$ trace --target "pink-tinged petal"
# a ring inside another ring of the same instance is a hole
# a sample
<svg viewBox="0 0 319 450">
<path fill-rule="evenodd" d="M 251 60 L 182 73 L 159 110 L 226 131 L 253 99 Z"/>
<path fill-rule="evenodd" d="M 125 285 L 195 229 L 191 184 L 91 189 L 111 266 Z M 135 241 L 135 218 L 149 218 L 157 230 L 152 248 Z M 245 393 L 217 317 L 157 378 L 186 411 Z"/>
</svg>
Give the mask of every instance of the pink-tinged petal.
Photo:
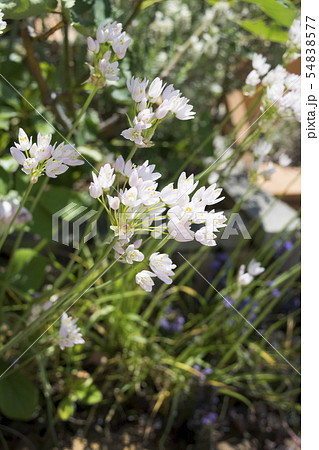
<svg viewBox="0 0 319 450">
<path fill-rule="evenodd" d="M 14 147 L 11 147 L 10 152 L 14 159 L 21 165 L 23 165 L 24 161 L 26 158 L 24 153 L 18 149 Z"/>
</svg>

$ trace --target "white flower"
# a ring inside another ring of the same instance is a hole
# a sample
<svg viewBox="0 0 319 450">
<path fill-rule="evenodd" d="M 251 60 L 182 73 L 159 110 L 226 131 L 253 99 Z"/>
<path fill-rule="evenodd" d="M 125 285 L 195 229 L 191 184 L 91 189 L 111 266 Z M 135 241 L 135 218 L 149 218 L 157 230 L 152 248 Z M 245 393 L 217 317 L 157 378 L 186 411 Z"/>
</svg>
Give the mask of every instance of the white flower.
<svg viewBox="0 0 319 450">
<path fill-rule="evenodd" d="M 151 292 L 154 284 L 152 277 L 153 277 L 157 276 L 153 273 L 149 271 L 145 270 L 142 271 L 136 274 L 136 283 L 143 289 L 148 292 Z"/>
<path fill-rule="evenodd" d="M 112 42 L 120 36 L 122 32 L 122 24 L 115 21 L 109 25 L 108 28 L 108 41 L 110 41 Z"/>
<path fill-rule="evenodd" d="M 152 82 L 149 87 L 148 91 L 148 95 L 151 102 L 153 103 L 157 102 L 157 101 L 161 94 L 166 84 L 163 85 L 163 81 L 158 77 L 156 77 Z"/>
<path fill-rule="evenodd" d="M 38 165 L 38 161 L 34 158 L 25 158 L 23 164 L 23 170 L 26 174 L 30 174 L 32 169 L 35 169 Z"/>
<path fill-rule="evenodd" d="M 139 177 L 143 179 L 143 181 L 152 180 L 152 181 L 156 180 L 161 177 L 161 174 L 157 172 L 154 173 L 155 166 L 154 164 L 150 165 L 148 160 L 144 162 L 143 165 L 138 166 L 137 170 Z"/>
<path fill-rule="evenodd" d="M 287 43 L 288 48 L 289 47 L 294 47 L 298 49 L 302 48 L 301 47 L 301 21 L 296 19 L 295 19 L 292 24 L 290 29 L 288 33 L 289 39 Z"/>
<path fill-rule="evenodd" d="M 117 61 L 112 63 L 110 63 L 109 58 L 110 60 L 111 52 L 109 51 L 104 54 L 102 59 L 99 62 L 99 68 L 102 75 L 105 79 L 106 80 L 112 81 L 116 81 L 119 79 L 117 75 L 119 71 L 119 66 L 118 68 L 119 63 Z"/>
<path fill-rule="evenodd" d="M 212 184 L 209 188 L 205 189 L 205 187 L 202 196 L 202 201 L 203 201 L 205 205 L 212 205 L 217 203 L 223 200 L 226 197 L 219 197 L 222 191 L 222 188 L 217 188 L 216 190 L 216 184 Z"/>
<path fill-rule="evenodd" d="M 259 84 L 260 80 L 260 78 L 258 73 L 256 70 L 252 70 L 248 75 L 246 78 L 246 79 L 245 83 L 250 86 L 255 86 Z"/>
<path fill-rule="evenodd" d="M 52 178 L 56 178 L 56 176 L 65 172 L 68 170 L 68 166 L 59 161 L 54 161 L 54 159 L 52 158 L 48 160 L 45 166 L 46 175 Z"/>
<path fill-rule="evenodd" d="M 38 163 L 34 158 L 27 158 L 25 154 L 17 148 L 15 147 L 11 147 L 10 152 L 12 156 L 19 164 L 23 166 L 23 172 L 30 174 L 32 169 L 36 167 L 37 167 Z"/>
<path fill-rule="evenodd" d="M 158 252 L 151 254 L 150 261 L 150 268 L 156 275 L 160 280 L 167 284 L 173 283 L 170 277 L 176 275 L 173 271 L 176 267 L 176 265 L 172 263 L 172 261 L 167 254 L 161 254 Z"/>
<path fill-rule="evenodd" d="M 159 106 L 156 110 L 155 113 L 156 118 L 159 119 L 159 120 L 164 118 L 170 110 L 171 106 L 169 100 L 165 99 Z"/>
<path fill-rule="evenodd" d="M 117 38 L 112 41 L 112 47 L 114 51 L 119 59 L 123 59 L 125 56 L 127 49 L 131 42 L 131 39 L 125 39 L 126 34 L 127 33 L 123 32 Z"/>
<path fill-rule="evenodd" d="M 151 180 L 144 181 L 140 179 L 140 181 L 137 186 L 138 191 L 138 195 L 141 201 L 144 205 L 149 206 L 154 204 L 158 202 L 160 193 L 156 190 L 156 189 L 158 185 L 159 184 L 155 183 Z"/>
<path fill-rule="evenodd" d="M 2 12 L 0 8 L 0 34 L 2 34 L 7 25 L 7 22 L 3 20 L 3 18 L 4 14 Z"/>
<path fill-rule="evenodd" d="M 98 179 L 100 185 L 103 189 L 107 190 L 113 185 L 116 175 L 112 172 L 114 172 L 114 168 L 113 168 L 107 163 L 100 169 Z"/>
<path fill-rule="evenodd" d="M 240 286 L 246 286 L 251 283 L 251 282 L 254 278 L 252 275 L 247 272 L 246 274 L 245 271 L 245 265 L 241 265 L 239 270 L 238 277 L 238 282 Z"/>
<path fill-rule="evenodd" d="M 73 319 L 63 312 L 61 320 L 61 325 L 59 333 L 60 334 L 59 345 L 62 351 L 67 347 L 72 347 L 76 344 L 81 344 L 85 342 L 80 331 L 80 328 L 76 326 L 77 319 Z"/>
<path fill-rule="evenodd" d="M 29 139 L 27 135 L 23 129 L 21 128 L 19 128 L 19 132 L 18 136 L 19 144 L 14 143 L 19 150 L 24 151 L 29 150 L 32 145 L 32 136 L 29 141 Z"/>
<path fill-rule="evenodd" d="M 107 197 L 110 207 L 114 210 L 118 210 L 120 205 L 120 199 L 118 197 L 114 197 L 107 195 Z"/>
<path fill-rule="evenodd" d="M 266 76 L 262 79 L 262 84 L 265 86 L 271 86 L 278 83 L 283 84 L 286 78 L 287 74 L 287 72 L 283 66 L 277 64 L 276 68 L 268 72 Z"/>
<path fill-rule="evenodd" d="M 253 152 L 256 157 L 264 157 L 269 154 L 272 148 L 272 145 L 266 141 L 260 140 L 254 145 L 253 150 Z"/>
<path fill-rule="evenodd" d="M 194 175 L 192 174 L 188 177 L 186 177 L 186 173 L 184 172 L 183 171 L 179 177 L 177 185 L 178 189 L 179 190 L 188 194 L 188 195 L 192 193 L 196 188 L 197 184 L 198 186 L 198 182 L 197 180 L 194 184 Z"/>
<path fill-rule="evenodd" d="M 97 54 L 98 52 L 99 54 L 99 44 L 98 40 L 94 40 L 92 37 L 88 37 L 87 40 L 88 47 L 90 51 Z"/>
<path fill-rule="evenodd" d="M 93 182 L 91 182 L 89 188 L 89 192 L 92 198 L 99 198 L 102 194 L 102 185 L 101 187 L 98 177 L 94 174 L 96 173 L 92 172 L 93 180 Z"/>
<path fill-rule="evenodd" d="M 253 276 L 257 276 L 264 272 L 265 268 L 261 267 L 261 263 L 258 262 L 254 259 L 252 259 L 248 265 L 247 269 L 249 274 Z"/>
<path fill-rule="evenodd" d="M 292 161 L 290 157 L 286 154 L 284 153 L 279 156 L 279 162 L 280 166 L 285 167 L 286 167 L 290 165 Z"/>
<path fill-rule="evenodd" d="M 133 207 L 137 206 L 141 204 L 141 200 L 139 198 L 138 200 L 138 195 L 137 188 L 133 186 L 129 189 L 125 189 L 124 193 L 121 189 L 120 193 L 120 197 L 121 201 L 124 205 L 129 207 Z"/>
<path fill-rule="evenodd" d="M 215 233 L 213 232 L 215 231 L 213 226 L 204 226 L 197 230 L 195 234 L 195 239 L 202 244 L 208 246 L 215 246 L 217 245 L 215 239 L 217 237 Z"/>
<path fill-rule="evenodd" d="M 136 102 L 141 102 L 145 96 L 145 90 L 149 82 L 145 77 L 143 81 L 141 78 L 134 78 L 134 76 L 132 76 L 131 80 L 127 80 L 127 87 L 130 93 L 131 93 L 132 99 Z"/>
<path fill-rule="evenodd" d="M 267 64 L 266 59 L 263 55 L 255 53 L 254 54 L 252 60 L 252 65 L 253 69 L 255 69 L 260 76 L 264 76 L 269 70 L 270 68 L 270 64 Z"/>
<path fill-rule="evenodd" d="M 193 241 L 195 233 L 191 230 L 190 225 L 191 227 L 191 222 L 186 221 L 178 219 L 175 215 L 174 219 L 172 216 L 167 225 L 169 234 L 177 241 L 180 242 L 186 242 Z"/>
<path fill-rule="evenodd" d="M 124 138 L 129 140 L 133 142 L 139 146 L 143 146 L 143 138 L 141 134 L 141 130 L 139 130 L 136 128 L 130 128 L 121 132 L 121 134 Z"/>
<path fill-rule="evenodd" d="M 134 118 L 133 123 L 135 128 L 140 131 L 146 129 L 150 128 L 152 126 L 151 122 L 154 116 L 154 114 L 151 109 L 144 109 Z"/>
<path fill-rule="evenodd" d="M 56 149 L 56 144 L 50 145 L 52 135 L 42 135 L 38 132 L 37 143 L 32 143 L 32 138 L 29 139 L 24 130 L 20 128 L 19 131 L 19 143 L 15 143 L 15 147 L 11 147 L 10 151 L 12 156 L 19 164 L 23 166 L 22 170 L 27 174 L 31 174 L 31 182 L 36 182 L 38 178 L 45 171 L 48 176 L 54 178 L 58 175 L 65 172 L 69 166 L 82 165 L 84 162 L 78 158 L 79 154 L 72 146 L 61 143 Z"/>
<path fill-rule="evenodd" d="M 145 258 L 144 257 L 143 253 L 136 249 L 134 244 L 130 244 L 125 251 L 125 254 L 123 255 L 125 259 L 125 262 L 129 264 L 133 264 L 133 261 L 135 261 L 139 262 L 143 260 Z"/>
</svg>

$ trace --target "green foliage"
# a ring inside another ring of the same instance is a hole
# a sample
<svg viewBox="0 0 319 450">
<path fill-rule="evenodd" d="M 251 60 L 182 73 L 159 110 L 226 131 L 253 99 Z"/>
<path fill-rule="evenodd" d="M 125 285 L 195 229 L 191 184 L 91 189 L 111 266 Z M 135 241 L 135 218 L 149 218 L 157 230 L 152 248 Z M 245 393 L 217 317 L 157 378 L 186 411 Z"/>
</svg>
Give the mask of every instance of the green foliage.
<svg viewBox="0 0 319 450">
<path fill-rule="evenodd" d="M 256 20 L 245 20 L 239 23 L 241 27 L 255 35 L 261 38 L 269 40 L 273 42 L 284 43 L 288 40 L 288 33 L 275 23 L 268 25 L 262 19 Z"/>
<path fill-rule="evenodd" d="M 13 373 L 9 373 L 0 379 L 0 410 L 7 418 L 26 421 L 30 420 L 39 402 L 39 394 L 38 390 L 31 381 L 26 378 L 20 372 L 16 371 Z M 0 360 L 0 369 L 2 374 L 7 368 L 7 364 Z"/>
<path fill-rule="evenodd" d="M 39 255 L 37 251 L 33 249 L 22 248 L 17 250 L 13 256 L 13 270 L 11 274 L 11 279 L 10 283 L 14 286 L 26 292 L 30 291 L 33 292 L 39 290 L 43 283 L 45 275 L 45 269 L 47 262 L 46 258 L 41 255 Z"/>
<path fill-rule="evenodd" d="M 288 28 L 291 26 L 293 21 L 296 17 L 298 10 L 288 1 L 281 2 L 277 0 L 244 0 L 250 3 L 257 5 L 261 10 L 276 22 Z"/>
<path fill-rule="evenodd" d="M 57 0 L 10 0 L 7 2 L 0 2 L 0 8 L 5 15 L 6 18 L 11 19 L 17 20 L 24 19 L 31 16 L 40 16 L 46 13 L 55 9 L 57 5 Z"/>
</svg>

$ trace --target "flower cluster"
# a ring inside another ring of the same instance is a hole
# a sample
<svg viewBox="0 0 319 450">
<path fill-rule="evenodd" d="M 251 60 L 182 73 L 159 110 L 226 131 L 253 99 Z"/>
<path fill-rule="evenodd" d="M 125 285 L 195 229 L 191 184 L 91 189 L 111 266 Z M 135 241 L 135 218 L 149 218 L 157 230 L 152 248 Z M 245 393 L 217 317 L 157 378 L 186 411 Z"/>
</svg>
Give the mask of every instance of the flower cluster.
<svg viewBox="0 0 319 450">
<path fill-rule="evenodd" d="M 16 196 L 9 196 L 0 201 L 0 236 L 4 232 L 9 225 L 11 221 L 15 215 L 19 207 L 20 202 Z M 32 216 L 30 212 L 23 206 L 20 212 L 14 222 L 13 226 L 16 226 L 28 222 L 32 220 Z"/>
<path fill-rule="evenodd" d="M 241 286 L 246 286 L 250 284 L 256 276 L 257 276 L 264 272 L 265 268 L 261 267 L 261 264 L 254 259 L 252 259 L 248 265 L 247 270 L 247 272 L 245 272 L 246 268 L 245 269 L 245 265 L 241 265 L 239 270 L 238 277 L 238 284 Z"/>
<path fill-rule="evenodd" d="M 188 103 L 190 100 L 182 96 L 182 93 L 174 88 L 173 84 L 166 86 L 158 76 L 149 84 L 149 80 L 133 77 L 127 81 L 128 89 L 134 102 L 134 118 L 129 117 L 130 127 L 121 133 L 123 137 L 135 143 L 139 147 L 149 147 L 153 145 L 151 140 L 155 130 L 162 121 L 166 119 L 174 116 L 180 120 L 186 120 L 193 119 L 195 114 L 192 110 L 193 106 Z M 160 105 L 154 110 L 154 105 L 160 101 Z"/>
<path fill-rule="evenodd" d="M 246 79 L 246 85 L 244 91 L 246 95 L 251 95 L 255 93 L 256 87 L 260 82 L 265 89 L 262 99 L 262 105 L 261 110 L 267 112 L 267 117 L 273 115 L 273 109 L 280 116 L 284 118 L 293 118 L 300 122 L 301 120 L 301 110 L 300 93 L 301 87 L 300 76 L 289 73 L 283 66 L 278 65 L 273 69 L 269 71 L 270 65 L 266 63 L 266 59 L 262 55 L 254 54 L 253 59 L 253 69 L 248 75 Z"/>
<path fill-rule="evenodd" d="M 0 34 L 2 34 L 5 29 L 7 25 L 7 22 L 3 20 L 4 13 L 3 15 L 1 8 L 0 11 Z"/>
<path fill-rule="evenodd" d="M 68 170 L 69 166 L 76 166 L 81 165 L 85 162 L 79 159 L 78 160 L 79 154 L 71 145 L 67 145 L 63 142 L 57 146 L 50 144 L 52 136 L 50 135 L 41 135 L 39 132 L 37 138 L 37 143 L 32 143 L 32 136 L 30 140 L 24 130 L 20 128 L 18 137 L 19 143 L 15 143 L 15 147 L 11 147 L 10 152 L 13 157 L 22 167 L 23 172 L 31 175 L 31 182 L 35 183 L 38 181 L 38 177 L 44 173 L 49 177 L 54 178 Z"/>
<path fill-rule="evenodd" d="M 89 65 L 91 76 L 90 78 L 93 85 L 100 87 L 104 86 L 107 80 L 112 81 L 117 81 L 118 79 L 119 66 L 118 59 L 123 59 L 130 44 L 131 40 L 126 36 L 126 32 L 122 30 L 122 23 L 115 22 L 106 25 L 100 24 L 96 33 L 96 40 L 89 36 L 87 40 L 89 51 L 94 54 L 94 65 Z"/>
<path fill-rule="evenodd" d="M 82 344 L 85 342 L 80 331 L 80 328 L 75 325 L 78 319 L 74 319 L 63 312 L 61 320 L 61 325 L 59 333 L 60 334 L 59 345 L 62 351 L 67 347 L 72 347 L 76 344 Z"/>
<path fill-rule="evenodd" d="M 283 58 L 286 64 L 287 64 L 295 60 L 299 57 L 300 57 L 301 51 L 301 21 L 296 19 L 292 24 L 288 34 L 287 48 Z"/>
<path fill-rule="evenodd" d="M 273 174 L 276 170 L 276 169 L 272 161 L 269 161 L 267 166 L 260 171 L 261 165 L 265 162 L 265 158 L 268 157 L 272 149 L 272 145 L 268 142 L 263 140 L 258 140 L 252 148 L 253 152 L 254 160 L 250 168 L 250 176 L 252 181 L 255 182 L 257 178 L 257 174 L 263 176 L 265 180 L 269 180 Z M 283 153 L 278 156 L 278 164 L 282 167 L 286 167 L 290 165 L 292 161 L 290 157 L 287 154 Z"/>
<path fill-rule="evenodd" d="M 225 226 L 226 218 L 222 212 L 217 212 L 213 209 L 209 211 L 205 209 L 224 199 L 220 195 L 222 190 L 214 184 L 207 188 L 203 187 L 197 190 L 198 181 L 194 182 L 194 175 L 186 176 L 185 171 L 179 176 L 176 189 L 172 182 L 159 191 L 157 180 L 161 177 L 160 173 L 154 171 L 156 165 L 149 165 L 148 160 L 139 166 L 135 166 L 130 160 L 125 163 L 123 157 L 119 156 L 116 161 L 114 167 L 107 163 L 100 170 L 98 176 L 93 173 L 93 180 L 89 188 L 90 194 L 93 198 L 97 198 L 104 207 L 111 221 L 110 227 L 117 239 L 114 248 L 121 261 L 130 264 L 141 261 L 145 258 L 140 249 L 143 240 L 132 242 L 133 236 L 137 233 L 151 233 L 154 238 L 160 238 L 164 234 L 180 242 L 186 242 L 196 240 L 205 246 L 216 246 L 216 234 L 220 228 Z M 170 284 L 175 266 L 165 254 L 153 253 L 150 258 L 150 270 L 144 270 L 136 276 L 136 282 L 146 290 L 150 290 L 154 284 L 152 279 L 156 276 L 165 283 Z M 118 188 L 117 195 L 109 190 L 115 188 L 115 184 Z M 120 189 L 120 182 L 124 183 Z"/>
<path fill-rule="evenodd" d="M 172 263 L 172 261 L 167 254 L 161 254 L 157 252 L 151 255 L 149 262 L 150 267 L 152 271 L 144 270 L 136 274 L 136 283 L 146 291 L 149 292 L 151 291 L 154 284 L 152 278 L 157 276 L 160 280 L 166 284 L 171 284 L 173 280 L 169 277 L 176 275 L 173 271 L 176 267 L 176 265 Z"/>
</svg>

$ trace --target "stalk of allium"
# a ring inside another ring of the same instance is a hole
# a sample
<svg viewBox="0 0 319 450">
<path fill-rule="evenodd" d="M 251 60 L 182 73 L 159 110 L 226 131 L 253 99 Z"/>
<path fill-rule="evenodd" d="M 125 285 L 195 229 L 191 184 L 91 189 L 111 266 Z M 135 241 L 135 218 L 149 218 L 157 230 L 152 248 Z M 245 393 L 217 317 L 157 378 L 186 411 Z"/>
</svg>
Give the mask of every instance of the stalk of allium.
<svg viewBox="0 0 319 450">
<path fill-rule="evenodd" d="M 188 103 L 189 99 L 183 97 L 180 91 L 175 89 L 172 84 L 167 86 L 157 76 L 149 85 L 149 80 L 138 78 L 133 77 L 127 81 L 128 89 L 134 102 L 134 110 L 137 114 L 133 117 L 129 117 L 130 128 L 124 130 L 121 134 L 124 138 L 134 142 L 139 147 L 150 147 L 154 144 L 150 141 L 158 125 L 166 119 L 174 116 L 180 120 L 186 120 L 193 119 L 196 113 L 192 111 L 193 106 Z M 160 104 L 155 110 L 154 107 L 161 100 Z"/>
<path fill-rule="evenodd" d="M 117 81 L 118 79 L 119 66 L 118 59 L 123 59 L 130 44 L 131 40 L 126 36 L 126 32 L 122 31 L 122 24 L 115 22 L 106 25 L 100 24 L 96 33 L 96 39 L 89 37 L 87 41 L 89 50 L 94 56 L 94 61 L 93 65 L 89 64 L 90 72 L 90 80 L 93 85 L 97 87 L 103 87 L 107 80 L 112 81 Z"/>
<path fill-rule="evenodd" d="M 113 168 L 110 164 L 103 165 L 97 177 L 93 172 L 93 179 L 89 188 L 90 194 L 93 198 L 97 198 L 104 207 L 109 217 L 111 224 L 110 228 L 118 239 L 114 248 L 121 262 L 131 264 L 142 261 L 145 257 L 140 250 L 143 240 L 134 240 L 135 234 L 150 234 L 154 239 L 165 235 L 180 242 L 186 242 L 196 240 L 205 246 L 215 246 L 217 233 L 221 227 L 226 226 L 226 218 L 222 212 L 205 209 L 224 199 L 220 196 L 222 189 L 216 188 L 216 184 L 196 190 L 199 181 L 194 182 L 194 175 L 186 176 L 184 171 L 180 176 L 175 189 L 172 182 L 161 190 L 157 190 L 158 186 L 157 180 L 161 177 L 160 173 L 154 172 L 155 166 L 146 161 L 141 166 L 135 166 L 130 160 L 125 163 L 123 157 L 119 155 Z M 166 254 L 161 254 L 157 252 L 150 256 L 150 266 L 153 272 L 146 270 L 136 275 L 136 282 L 144 289 L 150 291 L 154 283 L 152 278 L 157 277 L 167 284 L 171 283 L 170 277 L 174 275 L 173 269 L 176 267 Z M 123 185 L 117 196 L 108 196 L 108 192 L 114 185 L 116 176 L 123 178 Z M 199 229 L 193 231 L 194 226 Z M 168 219 L 167 223 L 162 221 Z"/>
<path fill-rule="evenodd" d="M 253 69 L 248 75 L 246 79 L 246 84 L 244 88 L 245 95 L 254 95 L 256 91 L 256 86 L 261 83 L 264 89 L 262 99 L 261 111 L 267 112 L 266 117 L 275 119 L 278 115 L 283 118 L 294 119 L 301 122 L 301 103 L 300 99 L 301 95 L 300 91 L 301 87 L 300 76 L 290 73 L 281 65 L 277 65 L 276 68 L 269 71 L 270 65 L 266 63 L 266 58 L 258 54 L 254 54 L 252 63 Z"/>
</svg>

